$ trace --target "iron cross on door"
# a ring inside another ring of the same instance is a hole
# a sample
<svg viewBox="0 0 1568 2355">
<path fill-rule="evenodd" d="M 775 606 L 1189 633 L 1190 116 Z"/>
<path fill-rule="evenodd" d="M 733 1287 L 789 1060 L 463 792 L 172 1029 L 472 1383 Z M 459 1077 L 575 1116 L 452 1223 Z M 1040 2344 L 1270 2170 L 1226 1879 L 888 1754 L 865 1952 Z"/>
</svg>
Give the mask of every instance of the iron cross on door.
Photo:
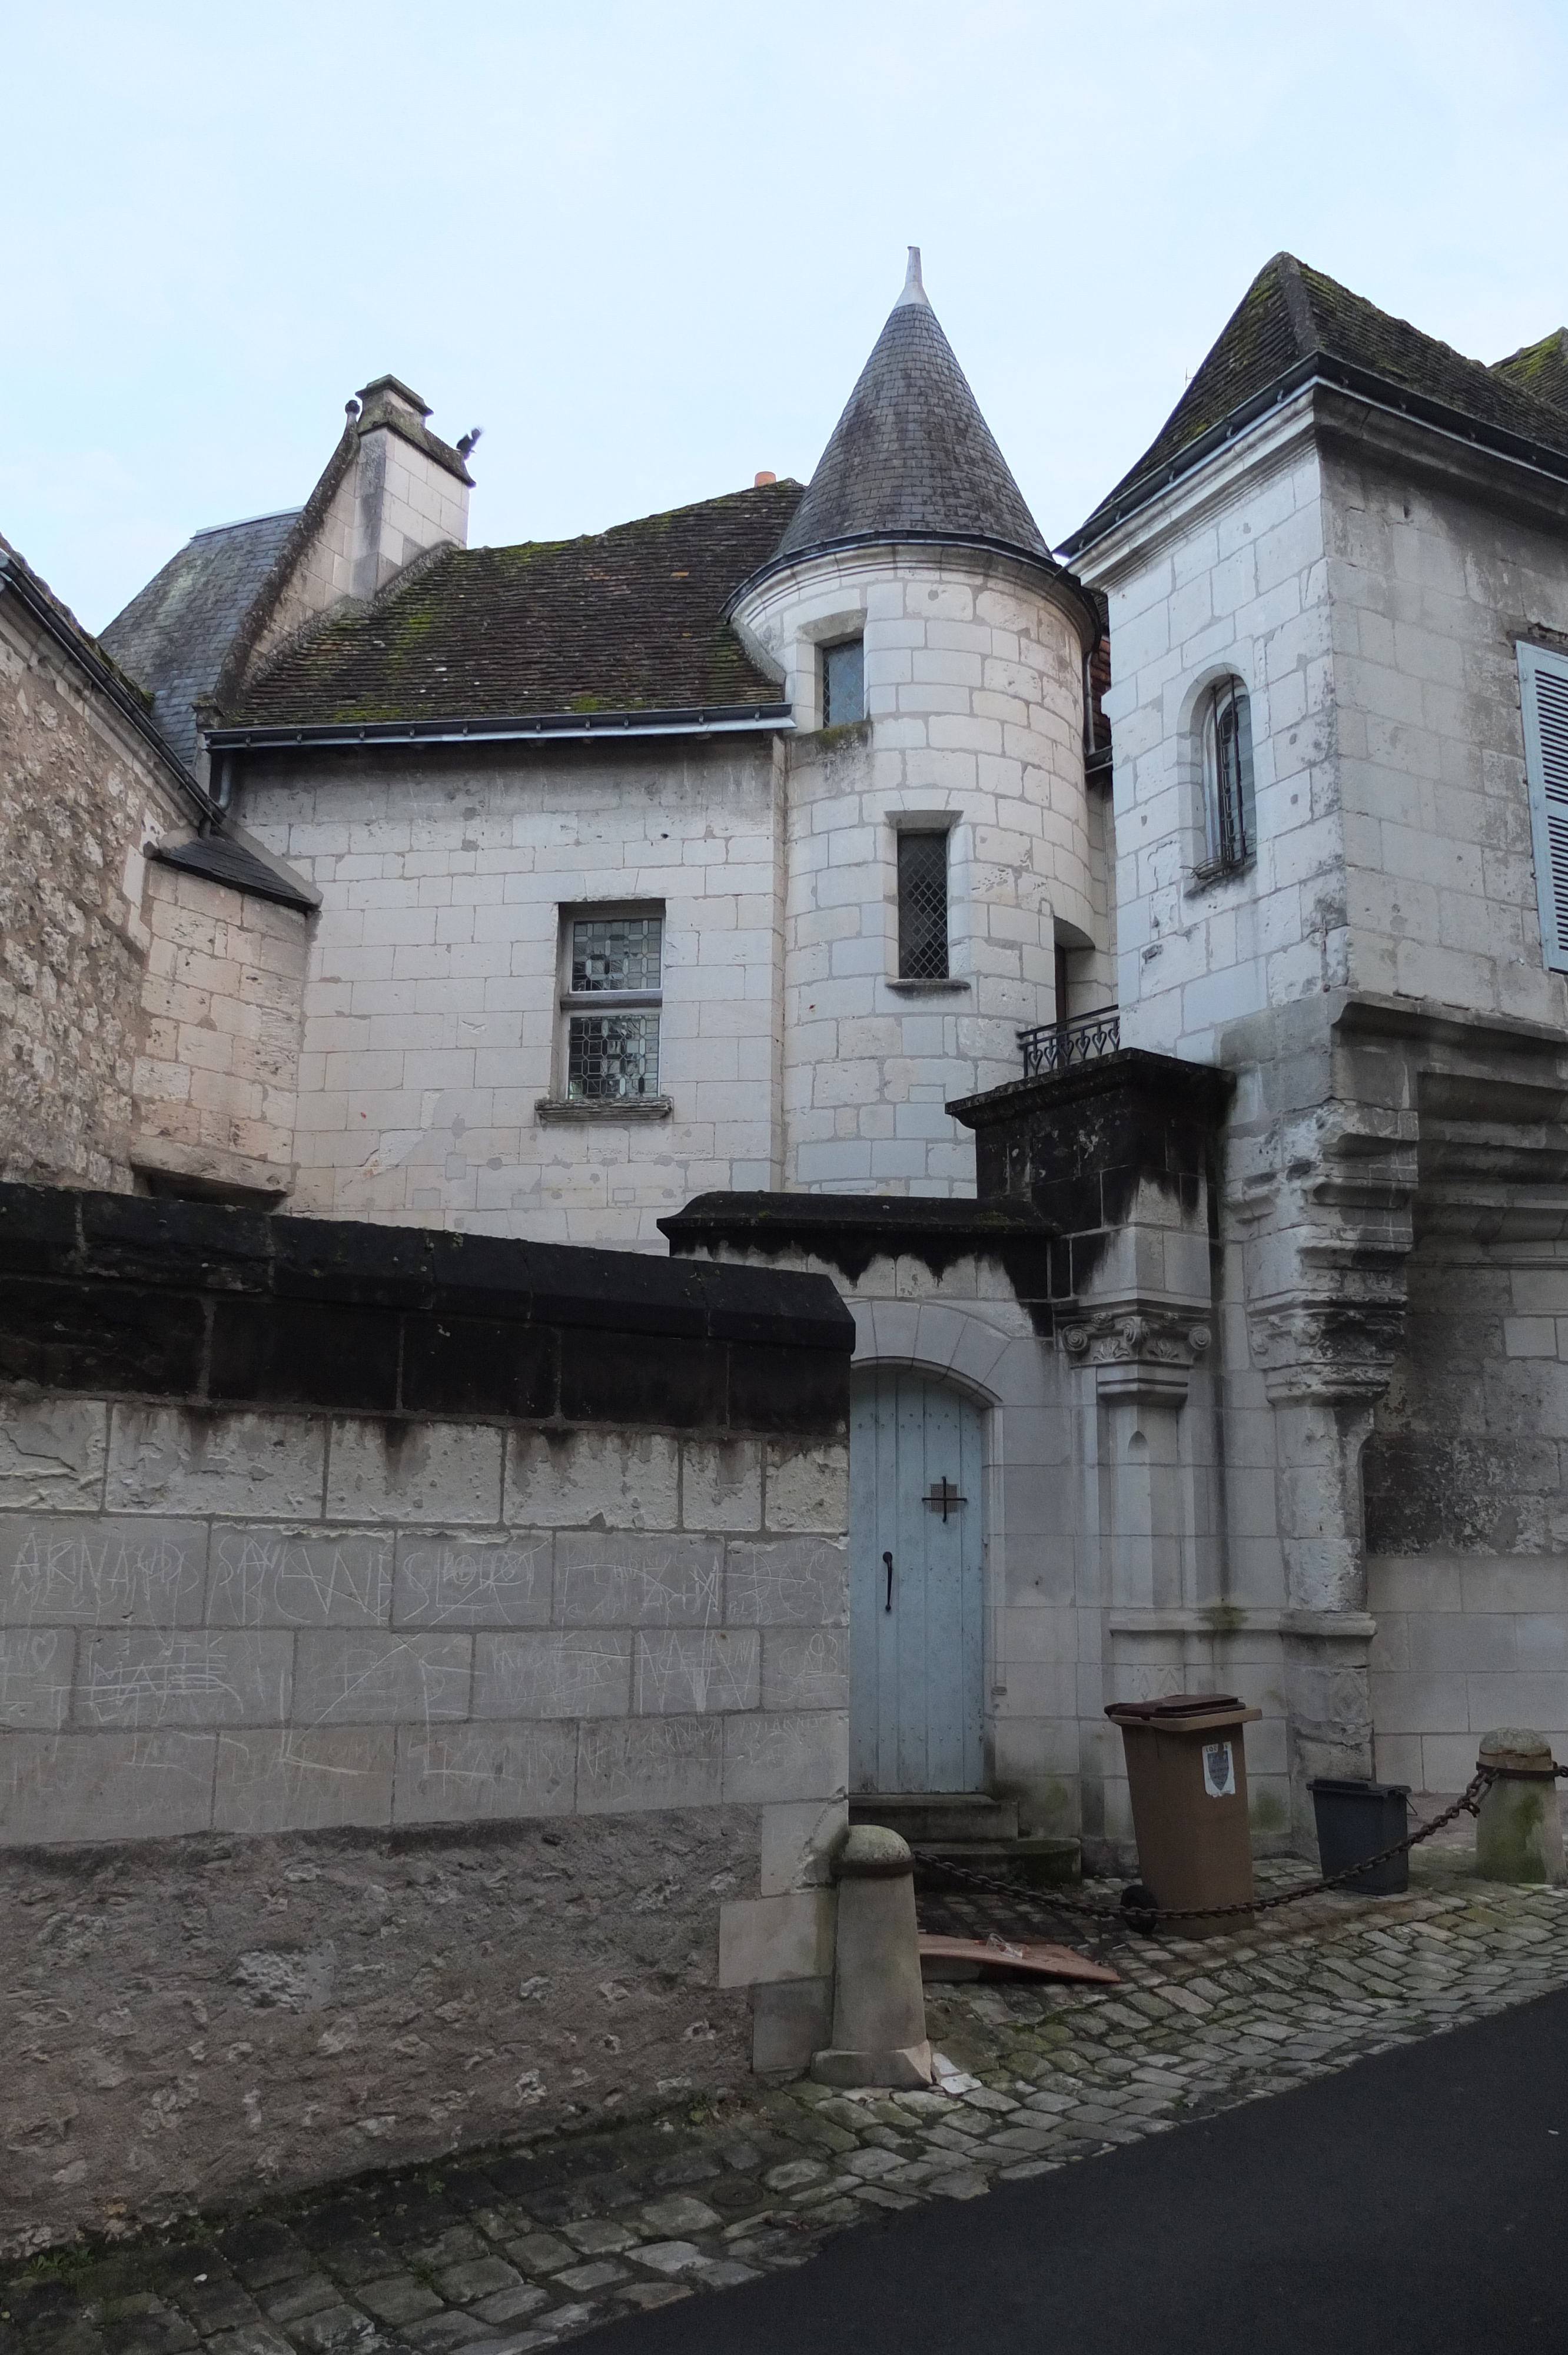
<svg viewBox="0 0 1568 2355">
<path fill-rule="evenodd" d="M 868 1369 L 855 1377 L 852 1447 L 852 1782 L 858 1792 L 976 1790 L 982 1781 L 981 1551 L 980 1487 L 982 1422 L 979 1407 L 946 1384 L 906 1369 Z"/>
</svg>

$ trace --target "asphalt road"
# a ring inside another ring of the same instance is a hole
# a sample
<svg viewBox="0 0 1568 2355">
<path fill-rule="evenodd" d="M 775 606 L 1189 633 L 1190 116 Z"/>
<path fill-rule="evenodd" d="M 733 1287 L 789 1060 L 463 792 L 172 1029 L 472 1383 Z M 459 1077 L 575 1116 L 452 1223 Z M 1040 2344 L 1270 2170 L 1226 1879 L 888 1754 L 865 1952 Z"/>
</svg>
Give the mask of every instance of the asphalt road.
<svg viewBox="0 0 1568 2355">
<path fill-rule="evenodd" d="M 1568 1994 L 1554 1995 L 1455 2032 L 1391 2051 L 1294 2090 L 965 2202 L 939 2200 L 842 2233 L 803 2268 L 611 2325 L 583 2343 L 613 2355 L 804 2355 L 840 2348 L 862 2355 L 1476 2355 L 1489 2348 L 1568 2349 Z"/>
</svg>

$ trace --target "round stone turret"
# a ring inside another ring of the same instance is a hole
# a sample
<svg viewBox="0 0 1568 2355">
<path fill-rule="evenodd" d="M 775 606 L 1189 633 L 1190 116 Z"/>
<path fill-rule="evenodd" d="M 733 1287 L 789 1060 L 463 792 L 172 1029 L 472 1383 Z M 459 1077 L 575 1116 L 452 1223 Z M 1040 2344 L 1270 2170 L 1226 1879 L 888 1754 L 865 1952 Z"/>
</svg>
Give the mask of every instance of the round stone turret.
<svg viewBox="0 0 1568 2355">
<path fill-rule="evenodd" d="M 756 659 L 782 680 L 797 730 L 786 748 L 789 847 L 781 1038 L 785 1186 L 798 1189 L 938 1196 L 973 1193 L 973 1143 L 944 1110 L 948 1100 L 1022 1077 L 1018 1029 L 1063 1018 L 1056 988 L 1064 951 L 1080 1011 L 1112 996 L 1105 860 L 1084 778 L 1084 666 L 1098 633 L 1095 607 L 1049 552 L 928 303 L 912 248 L 909 276 L 776 555 L 736 594 L 732 619 Z"/>
</svg>

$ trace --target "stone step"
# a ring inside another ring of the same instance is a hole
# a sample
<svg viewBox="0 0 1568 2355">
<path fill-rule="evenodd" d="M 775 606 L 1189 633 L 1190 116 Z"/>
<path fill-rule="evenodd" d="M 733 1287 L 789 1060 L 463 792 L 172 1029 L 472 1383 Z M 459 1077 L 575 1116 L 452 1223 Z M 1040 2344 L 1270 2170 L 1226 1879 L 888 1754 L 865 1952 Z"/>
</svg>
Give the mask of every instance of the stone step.
<svg viewBox="0 0 1568 2355">
<path fill-rule="evenodd" d="M 1041 1835 L 1007 1839 L 918 1842 L 923 1857 L 944 1858 L 963 1868 L 1041 1888 L 1078 1881 L 1082 1875 L 1081 1844 L 1076 1838 Z M 966 1893 L 965 1885 L 916 1863 L 916 1887 L 959 1895 Z M 983 1898 L 984 1891 L 969 1891 L 978 1898 Z"/>
<path fill-rule="evenodd" d="M 1018 1837 L 1017 1803 L 977 1793 L 902 1793 L 887 1795 L 852 1795 L 849 1805 L 850 1823 L 880 1825 L 895 1830 L 913 1846 L 978 1840 L 1012 1840 Z"/>
</svg>

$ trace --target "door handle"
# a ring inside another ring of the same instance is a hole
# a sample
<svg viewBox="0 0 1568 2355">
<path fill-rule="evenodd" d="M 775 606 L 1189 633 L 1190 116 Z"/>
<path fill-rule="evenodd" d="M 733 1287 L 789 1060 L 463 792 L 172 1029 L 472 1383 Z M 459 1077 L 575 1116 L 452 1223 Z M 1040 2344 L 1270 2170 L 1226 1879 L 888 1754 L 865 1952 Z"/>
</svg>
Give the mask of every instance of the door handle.
<svg viewBox="0 0 1568 2355">
<path fill-rule="evenodd" d="M 892 1551 L 885 1551 L 882 1558 L 886 1569 L 886 1598 L 885 1611 L 891 1614 L 892 1606 L 894 1571 L 894 1560 Z"/>
</svg>

